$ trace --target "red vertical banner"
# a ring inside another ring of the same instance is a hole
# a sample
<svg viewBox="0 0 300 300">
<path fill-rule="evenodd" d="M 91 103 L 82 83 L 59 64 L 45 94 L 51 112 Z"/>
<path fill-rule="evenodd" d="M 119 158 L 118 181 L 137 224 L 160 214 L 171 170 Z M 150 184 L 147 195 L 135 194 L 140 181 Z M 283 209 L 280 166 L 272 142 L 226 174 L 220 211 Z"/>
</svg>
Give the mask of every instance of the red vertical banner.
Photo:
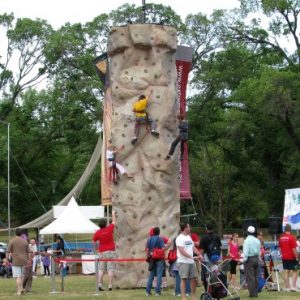
<svg viewBox="0 0 300 300">
<path fill-rule="evenodd" d="M 192 54 L 193 52 L 191 47 L 178 46 L 176 52 L 176 58 L 177 78 L 177 82 L 179 105 L 179 112 L 186 115 L 186 92 L 188 80 L 189 73 L 191 69 L 192 61 Z M 189 171 L 188 148 L 187 142 L 184 145 L 184 156 L 180 163 L 180 196 L 181 200 L 191 199 L 190 178 Z"/>
</svg>

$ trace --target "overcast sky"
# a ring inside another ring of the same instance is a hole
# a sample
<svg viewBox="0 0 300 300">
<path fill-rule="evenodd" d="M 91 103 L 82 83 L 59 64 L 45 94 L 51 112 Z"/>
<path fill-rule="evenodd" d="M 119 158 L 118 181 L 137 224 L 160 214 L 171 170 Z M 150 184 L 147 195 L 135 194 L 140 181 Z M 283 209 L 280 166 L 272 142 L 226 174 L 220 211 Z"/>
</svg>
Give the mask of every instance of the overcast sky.
<svg viewBox="0 0 300 300">
<path fill-rule="evenodd" d="M 62 0 L 0 0 L 0 14 L 13 12 L 16 17 L 28 17 L 33 19 L 37 18 L 46 19 L 56 29 L 67 22 L 74 23 L 79 22 L 84 23 L 91 20 L 102 13 L 108 13 L 125 3 L 140 5 L 142 4 L 142 0 Z M 146 0 L 146 3 L 158 3 L 171 6 L 174 11 L 184 19 L 187 14 L 201 12 L 205 14 L 210 14 L 215 9 L 230 9 L 239 6 L 239 0 L 155 0 Z"/>
</svg>

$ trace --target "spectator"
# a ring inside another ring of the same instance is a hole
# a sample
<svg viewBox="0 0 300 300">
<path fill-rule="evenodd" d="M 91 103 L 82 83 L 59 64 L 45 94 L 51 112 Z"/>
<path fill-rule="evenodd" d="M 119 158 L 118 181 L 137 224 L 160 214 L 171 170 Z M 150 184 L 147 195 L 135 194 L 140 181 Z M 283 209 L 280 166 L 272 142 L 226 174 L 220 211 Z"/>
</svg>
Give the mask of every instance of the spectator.
<svg viewBox="0 0 300 300">
<path fill-rule="evenodd" d="M 180 288 L 181 283 L 181 279 L 179 273 L 177 261 L 177 258 L 174 262 L 170 263 L 170 275 L 175 278 L 174 287 L 175 287 L 174 292 L 174 296 L 181 296 L 181 286 Z M 186 295 L 190 295 L 191 293 L 190 281 L 188 278 L 186 281 Z M 174 249 L 177 253 L 176 241 L 176 237 L 174 240 L 173 247 L 173 251 Z"/>
<path fill-rule="evenodd" d="M 33 278 L 36 278 L 36 273 L 38 258 L 39 258 L 37 254 L 38 254 L 36 240 L 37 239 L 33 238 L 30 241 L 30 247 L 33 253 L 32 266 L 32 272 Z"/>
<path fill-rule="evenodd" d="M 238 234 L 236 233 L 234 233 L 231 239 L 228 244 L 228 253 L 230 257 L 230 268 L 229 281 L 235 288 L 236 284 L 236 274 L 237 262 L 239 257 L 239 253 Z"/>
<path fill-rule="evenodd" d="M 29 245 L 29 249 L 31 253 L 29 260 L 30 262 L 26 267 L 25 265 L 24 271 L 23 286 L 23 290 L 27 292 L 32 292 L 32 281 L 34 276 L 33 275 L 33 263 L 36 251 L 37 251 L 37 248 L 35 243 L 35 239 L 31 239 Z"/>
<path fill-rule="evenodd" d="M 196 292 L 197 280 L 198 274 L 194 259 L 200 259 L 201 255 L 199 251 L 195 246 L 192 240 L 190 235 L 191 231 L 189 224 L 181 224 L 180 227 L 181 231 L 180 235 L 176 238 L 177 256 L 177 260 L 180 278 L 181 278 L 181 292 L 182 300 L 186 300 L 186 280 L 189 279 L 191 286 L 191 299 L 196 300 Z M 199 256 L 194 258 L 193 253 L 195 253 Z"/>
<path fill-rule="evenodd" d="M 245 275 L 244 268 L 244 261 L 243 246 L 239 246 L 239 258 L 238 262 L 240 271 L 240 287 L 246 287 Z"/>
<path fill-rule="evenodd" d="M 146 296 L 150 296 L 151 295 L 151 291 L 154 278 L 156 276 L 157 280 L 156 282 L 155 293 L 156 297 L 161 295 L 161 290 L 162 278 L 164 270 L 165 263 L 164 259 L 159 259 L 154 261 L 151 257 L 151 259 L 149 263 L 149 272 L 150 270 L 149 276 L 147 281 L 146 292 Z M 149 236 L 151 237 L 147 240 L 146 249 L 146 251 L 148 255 L 152 255 L 154 249 L 156 248 L 161 249 L 165 249 L 165 245 L 163 239 L 159 236 L 160 232 L 160 228 L 156 226 L 153 230 L 153 236 Z"/>
<path fill-rule="evenodd" d="M 116 222 L 116 215 L 115 211 L 112 211 L 112 224 L 107 225 L 106 219 L 100 219 L 99 224 L 100 229 L 96 231 L 93 237 L 94 246 L 95 250 L 97 241 L 99 244 L 98 250 L 100 259 L 115 259 L 116 257 L 115 248 L 115 244 L 113 236 Z M 113 275 L 116 268 L 115 262 L 109 261 L 100 261 L 99 266 L 99 291 L 104 291 L 103 284 L 103 280 L 104 274 L 107 270 L 109 279 L 108 290 L 111 291 L 112 289 Z"/>
<path fill-rule="evenodd" d="M 291 225 L 286 223 L 284 232 L 279 239 L 279 246 L 281 251 L 283 266 L 284 271 L 285 269 L 285 290 L 288 291 L 300 292 L 296 285 L 297 283 L 298 272 L 297 268 L 298 264 L 297 257 L 297 242 L 295 237 L 291 233 Z M 291 274 L 292 276 L 292 287 L 290 287 L 290 283 L 289 278 Z"/>
<path fill-rule="evenodd" d="M 10 253 L 13 261 L 12 264 L 13 277 L 16 278 L 16 282 L 17 290 L 16 295 L 21 295 L 23 290 L 23 285 L 24 267 L 27 266 L 31 266 L 30 261 L 31 254 L 30 251 L 29 247 L 28 242 L 20 237 L 22 233 L 21 229 L 17 228 L 15 233 L 15 237 L 11 239 L 8 245 L 6 256 L 6 262 L 8 265 L 8 258 Z"/>
<path fill-rule="evenodd" d="M 248 235 L 244 242 L 243 248 L 244 260 L 244 268 L 246 280 L 249 292 L 249 297 L 258 297 L 258 287 L 259 265 L 260 246 L 260 242 L 255 236 L 255 227 L 249 226 L 247 229 L 247 233 Z"/>
<path fill-rule="evenodd" d="M 61 257 L 64 256 L 65 253 L 64 242 L 63 238 L 61 236 L 57 236 L 56 242 L 57 244 L 56 248 L 53 252 L 55 253 L 57 257 Z"/>
<path fill-rule="evenodd" d="M 200 243 L 201 254 L 204 256 L 204 261 L 203 263 L 207 265 L 210 261 L 210 259 L 213 255 L 217 255 L 220 256 L 221 254 L 221 240 L 219 236 L 214 233 L 213 225 L 209 224 L 206 227 L 206 234 L 201 238 Z M 201 276 L 204 286 L 206 292 L 208 287 L 207 280 L 207 270 L 204 266 L 201 269 Z"/>
<path fill-rule="evenodd" d="M 167 288 L 167 284 L 166 269 L 166 262 L 164 262 L 164 268 L 162 280 L 162 288 Z M 164 236 L 161 236 L 162 239 L 165 245 L 165 251 L 169 249 L 172 243 L 172 241 L 168 238 Z M 150 229 L 149 234 L 150 237 L 154 235 L 153 231 L 154 229 L 154 227 Z M 154 286 L 156 286 L 156 277 L 154 280 Z"/>
<path fill-rule="evenodd" d="M 46 278 L 48 277 L 46 276 L 50 276 L 50 272 L 49 268 L 51 260 L 50 262 L 50 253 L 48 253 L 48 248 L 50 247 L 46 247 L 45 246 L 44 251 L 42 254 L 42 260 L 44 272 L 45 279 Z"/>
</svg>

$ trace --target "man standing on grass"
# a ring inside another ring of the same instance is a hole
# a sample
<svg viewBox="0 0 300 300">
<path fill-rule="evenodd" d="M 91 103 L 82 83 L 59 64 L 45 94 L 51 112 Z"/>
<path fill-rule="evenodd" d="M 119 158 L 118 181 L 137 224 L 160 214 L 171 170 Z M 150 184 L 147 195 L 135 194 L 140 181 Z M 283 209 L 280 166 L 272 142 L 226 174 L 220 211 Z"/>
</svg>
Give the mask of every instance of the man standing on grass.
<svg viewBox="0 0 300 300">
<path fill-rule="evenodd" d="M 112 211 L 112 223 L 108 225 L 106 219 L 100 219 L 99 224 L 100 229 L 96 231 L 93 237 L 94 247 L 96 249 L 96 243 L 99 242 L 98 250 L 100 259 L 115 259 L 116 257 L 115 248 L 115 244 L 113 236 L 116 222 L 116 215 L 115 211 Z M 112 261 L 100 261 L 99 266 L 99 291 L 104 291 L 103 286 L 103 282 L 104 272 L 106 271 L 108 272 L 109 282 L 108 290 L 111 291 L 112 287 L 113 275 L 116 268 L 116 263 Z"/>
<path fill-rule="evenodd" d="M 291 234 L 291 227 L 290 223 L 285 225 L 285 230 L 284 232 L 279 239 L 279 246 L 281 251 L 283 266 L 284 271 L 285 269 L 285 290 L 287 291 L 300 292 L 300 291 L 297 287 L 298 270 L 298 266 L 299 262 L 297 260 L 298 256 L 297 255 L 297 244 L 296 237 Z M 291 274 L 292 276 L 292 287 L 290 287 L 290 283 L 289 278 Z"/>
<path fill-rule="evenodd" d="M 248 235 L 244 242 L 243 248 L 244 260 L 244 268 L 246 280 L 249 292 L 249 297 L 258 297 L 258 285 L 259 267 L 259 263 L 260 247 L 261 243 L 255 236 L 255 227 L 250 225 L 247 229 L 247 233 Z"/>
<path fill-rule="evenodd" d="M 200 251 L 196 248 L 194 244 L 190 235 L 191 229 L 189 224 L 180 224 L 181 234 L 176 238 L 177 256 L 177 262 L 180 276 L 181 280 L 181 292 L 182 300 L 187 300 L 186 293 L 186 282 L 188 278 L 190 281 L 192 294 L 191 296 L 191 300 L 196 300 L 196 291 L 197 279 L 199 275 L 195 263 L 195 259 L 200 259 L 201 257 Z M 194 258 L 194 253 L 199 256 L 195 257 Z"/>
<path fill-rule="evenodd" d="M 32 268 L 31 267 L 31 263 L 30 259 L 32 254 L 30 251 L 28 242 L 20 237 L 22 233 L 21 229 L 17 228 L 15 233 L 15 237 L 11 239 L 7 248 L 6 259 L 7 263 L 10 254 L 12 258 L 12 268 L 13 278 L 16 278 L 17 291 L 16 295 L 20 296 L 23 291 L 23 282 L 24 270 L 25 266 Z"/>
</svg>

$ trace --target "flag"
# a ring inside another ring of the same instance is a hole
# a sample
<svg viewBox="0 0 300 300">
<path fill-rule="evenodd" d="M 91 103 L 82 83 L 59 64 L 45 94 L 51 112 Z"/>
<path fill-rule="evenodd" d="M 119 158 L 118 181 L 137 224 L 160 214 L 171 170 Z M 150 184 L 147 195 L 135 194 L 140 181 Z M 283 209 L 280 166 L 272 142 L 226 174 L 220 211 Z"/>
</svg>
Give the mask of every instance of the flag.
<svg viewBox="0 0 300 300">
<path fill-rule="evenodd" d="M 107 53 L 104 53 L 93 60 L 93 63 L 96 69 L 98 75 L 105 88 L 106 89 L 109 85 L 109 71 L 108 57 Z"/>
</svg>

